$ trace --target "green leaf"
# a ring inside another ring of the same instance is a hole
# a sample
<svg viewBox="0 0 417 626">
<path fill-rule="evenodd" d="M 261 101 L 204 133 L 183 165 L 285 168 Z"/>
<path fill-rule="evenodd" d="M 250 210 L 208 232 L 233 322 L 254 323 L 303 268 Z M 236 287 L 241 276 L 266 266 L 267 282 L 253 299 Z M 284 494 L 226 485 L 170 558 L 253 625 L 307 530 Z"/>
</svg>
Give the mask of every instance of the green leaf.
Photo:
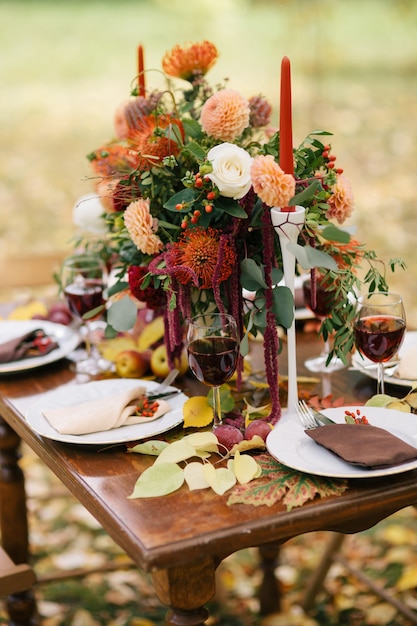
<svg viewBox="0 0 417 626">
<path fill-rule="evenodd" d="M 219 196 L 215 201 L 215 206 L 220 209 L 224 212 L 231 216 L 243 219 L 247 218 L 248 216 L 246 212 L 240 205 L 237 200 L 233 200 L 232 198 L 228 198 L 223 196 Z"/>
<path fill-rule="evenodd" d="M 287 249 L 293 253 L 302 267 L 307 270 L 316 267 L 337 271 L 338 267 L 336 261 L 328 254 L 322 251 L 307 245 L 306 246 L 302 246 L 296 243 L 290 242 L 287 245 Z"/>
<path fill-rule="evenodd" d="M 195 139 L 201 138 L 202 134 L 201 126 L 197 121 L 183 117 L 181 121 L 183 125 L 186 135 Z M 187 148 L 191 145 L 187 143 L 186 148 Z M 203 158 L 205 158 L 205 154 L 204 156 Z M 197 144 L 192 144 L 195 145 Z"/>
<path fill-rule="evenodd" d="M 186 145 L 186 150 L 190 152 L 195 158 L 197 162 L 201 162 L 205 160 L 206 156 L 206 152 L 202 149 L 200 145 L 194 142 L 191 142 Z"/>
<path fill-rule="evenodd" d="M 107 312 L 107 321 L 114 329 L 120 332 L 130 330 L 135 325 L 137 317 L 137 309 L 135 303 L 131 300 L 129 296 L 126 296 L 121 299 L 111 304 Z"/>
<path fill-rule="evenodd" d="M 267 288 L 264 278 L 263 270 L 256 263 L 253 259 L 247 259 L 242 260 L 240 267 L 241 267 L 241 276 L 240 278 L 241 286 L 249 291 L 256 291 L 260 288 Z"/>
<path fill-rule="evenodd" d="M 298 205 L 302 206 L 310 200 L 313 196 L 320 184 L 318 180 L 315 180 L 305 189 L 301 192 L 295 195 L 289 202 L 289 206 L 294 206 Z"/>
<path fill-rule="evenodd" d="M 294 317 L 294 301 L 292 293 L 290 289 L 284 286 L 278 286 L 273 289 L 273 310 L 278 324 L 287 329 L 291 327 Z"/>
<path fill-rule="evenodd" d="M 169 445 L 167 442 L 159 440 L 152 440 L 136 445 L 129 449 L 130 452 L 141 453 L 141 454 L 158 456 L 162 451 L 165 448 Z"/>
<path fill-rule="evenodd" d="M 189 188 L 185 188 L 177 193 L 170 197 L 164 205 L 164 209 L 178 213 L 190 212 L 191 206 L 195 201 L 199 194 L 193 189 Z M 177 209 L 176 206 L 180 204 L 186 205 L 181 209 Z"/>
<path fill-rule="evenodd" d="M 195 455 L 195 447 L 189 442 L 185 438 L 175 441 L 170 444 L 162 451 L 155 461 L 155 464 L 162 464 L 171 463 L 175 464 L 179 462 L 183 461 Z"/>
<path fill-rule="evenodd" d="M 157 497 L 164 496 L 177 490 L 184 484 L 184 470 L 174 463 L 167 463 L 157 464 L 155 463 L 143 472 L 137 481 L 131 494 L 127 499 Z"/>
<path fill-rule="evenodd" d="M 329 225 L 322 229 L 321 234 L 326 240 L 333 241 L 345 244 L 350 242 L 351 237 L 350 233 L 346 230 L 340 229 L 334 225 Z"/>
</svg>

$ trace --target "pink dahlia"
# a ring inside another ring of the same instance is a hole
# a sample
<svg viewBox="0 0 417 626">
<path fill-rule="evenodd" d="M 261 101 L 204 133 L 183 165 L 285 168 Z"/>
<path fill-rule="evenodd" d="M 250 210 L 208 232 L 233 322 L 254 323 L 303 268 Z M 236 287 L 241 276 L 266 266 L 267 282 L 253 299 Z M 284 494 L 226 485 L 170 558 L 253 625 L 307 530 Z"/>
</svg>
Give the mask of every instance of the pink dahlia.
<svg viewBox="0 0 417 626">
<path fill-rule="evenodd" d="M 351 215 L 354 207 L 354 200 L 351 186 L 346 177 L 340 175 L 332 189 L 332 194 L 328 201 L 329 208 L 326 214 L 327 219 L 336 219 L 340 225 Z"/>
<path fill-rule="evenodd" d="M 201 110 L 200 122 L 203 129 L 207 134 L 217 139 L 227 142 L 233 141 L 249 126 L 250 114 L 249 102 L 240 94 L 236 91 L 228 89 L 224 89 L 217 92 L 206 101 Z"/>
<path fill-rule="evenodd" d="M 287 207 L 295 192 L 295 180 L 293 176 L 285 173 L 275 161 L 271 155 L 263 156 L 254 157 L 251 168 L 251 176 L 253 188 L 255 192 L 265 204 L 271 207 Z"/>
</svg>

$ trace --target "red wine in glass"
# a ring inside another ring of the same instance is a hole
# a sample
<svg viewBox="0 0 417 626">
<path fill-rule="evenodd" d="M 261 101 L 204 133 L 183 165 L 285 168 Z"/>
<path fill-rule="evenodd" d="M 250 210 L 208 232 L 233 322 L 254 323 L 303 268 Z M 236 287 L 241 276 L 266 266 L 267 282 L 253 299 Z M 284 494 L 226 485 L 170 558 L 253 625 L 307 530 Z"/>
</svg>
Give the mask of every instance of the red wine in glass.
<svg viewBox="0 0 417 626">
<path fill-rule="evenodd" d="M 221 424 L 220 386 L 231 378 L 236 368 L 239 351 L 239 341 L 237 325 L 233 317 L 226 314 L 215 313 L 195 317 L 189 322 L 187 334 L 187 347 L 189 363 L 191 370 L 197 379 L 213 388 L 214 420 L 214 429 Z"/>
<path fill-rule="evenodd" d="M 401 345 L 406 329 L 406 318 L 402 298 L 397 294 L 386 292 L 374 292 L 358 298 L 358 311 L 354 325 L 354 334 L 355 344 L 359 352 L 370 360 L 378 364 L 378 393 L 384 394 L 384 369 L 383 364 L 391 359 L 397 352 Z"/>
<path fill-rule="evenodd" d="M 322 320 L 331 314 L 332 309 L 336 302 L 336 292 L 331 289 L 330 285 L 318 278 L 316 284 L 316 297 L 313 303 L 311 280 L 304 280 L 303 287 L 304 300 L 307 307 L 314 313 L 316 317 Z M 342 369 L 345 367 L 341 359 L 335 357 L 327 364 L 330 350 L 330 343 L 328 338 L 324 341 L 324 346 L 320 355 L 306 360 L 305 365 L 309 370 L 314 372 L 329 373 Z"/>
<path fill-rule="evenodd" d="M 64 292 L 70 309 L 73 314 L 81 318 L 90 311 L 103 305 L 104 304 L 103 293 L 103 284 L 100 280 L 92 279 L 86 279 L 81 282 L 76 281 L 64 287 Z M 89 319 L 96 319 L 100 317 L 101 313 L 98 313 L 97 316 Z"/>
<path fill-rule="evenodd" d="M 191 342 L 188 347 L 189 365 L 193 373 L 198 380 L 210 386 L 216 387 L 221 385 L 229 380 L 233 374 L 236 368 L 238 353 L 238 344 L 236 339 L 225 337 L 217 337 L 215 336 L 202 339 L 197 339 Z"/>
</svg>

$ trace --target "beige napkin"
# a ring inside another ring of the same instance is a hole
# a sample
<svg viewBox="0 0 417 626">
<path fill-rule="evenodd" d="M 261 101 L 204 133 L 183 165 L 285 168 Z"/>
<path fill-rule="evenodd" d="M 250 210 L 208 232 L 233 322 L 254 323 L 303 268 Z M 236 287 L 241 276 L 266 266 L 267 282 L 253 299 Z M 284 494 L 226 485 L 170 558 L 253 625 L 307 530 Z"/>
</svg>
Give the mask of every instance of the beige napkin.
<svg viewBox="0 0 417 626">
<path fill-rule="evenodd" d="M 109 430 L 123 426 L 148 422 L 159 418 L 170 410 L 169 404 L 163 400 L 158 400 L 158 408 L 155 414 L 151 417 L 135 415 L 138 399 L 145 394 L 146 390 L 143 386 L 137 386 L 119 393 L 79 404 L 61 408 L 44 410 L 43 414 L 59 433 L 77 435 Z"/>
<path fill-rule="evenodd" d="M 351 464 L 373 469 L 393 466 L 417 459 L 417 449 L 385 430 L 371 425 L 341 424 L 332 424 L 305 431 L 315 442 L 331 451 L 347 462 Z"/>
<path fill-rule="evenodd" d="M 415 346 L 406 351 L 401 357 L 400 362 L 393 376 L 408 380 L 417 380 L 417 346 Z"/>
</svg>

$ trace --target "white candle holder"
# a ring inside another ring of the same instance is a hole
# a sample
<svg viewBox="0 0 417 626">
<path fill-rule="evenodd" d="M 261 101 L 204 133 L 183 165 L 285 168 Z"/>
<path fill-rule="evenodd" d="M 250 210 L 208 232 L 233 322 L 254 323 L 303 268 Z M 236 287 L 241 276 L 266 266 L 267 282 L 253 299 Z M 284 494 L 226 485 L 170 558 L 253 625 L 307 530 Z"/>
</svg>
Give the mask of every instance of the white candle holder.
<svg viewBox="0 0 417 626">
<path fill-rule="evenodd" d="M 295 292 L 295 266 L 296 260 L 294 254 L 286 248 L 289 242 L 296 243 L 305 222 L 305 208 L 300 206 L 296 206 L 294 211 L 281 211 L 281 209 L 275 207 L 271 209 L 271 221 L 279 238 L 282 256 L 285 285 L 290 289 L 294 298 Z M 295 407 L 298 400 L 296 349 L 295 318 L 287 331 L 288 373 L 288 406 L 286 414 L 295 414 Z"/>
</svg>

